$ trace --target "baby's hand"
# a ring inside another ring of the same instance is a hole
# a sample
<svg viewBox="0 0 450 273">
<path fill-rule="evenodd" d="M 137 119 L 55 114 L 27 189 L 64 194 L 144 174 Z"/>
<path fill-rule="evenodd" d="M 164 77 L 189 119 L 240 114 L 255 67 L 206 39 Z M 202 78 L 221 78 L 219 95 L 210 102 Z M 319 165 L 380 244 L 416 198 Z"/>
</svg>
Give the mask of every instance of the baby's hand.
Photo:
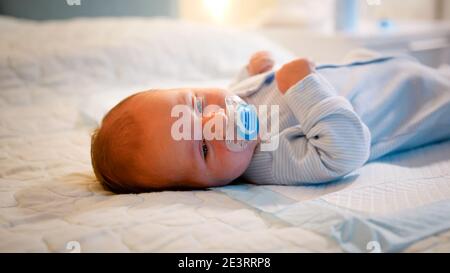
<svg viewBox="0 0 450 273">
<path fill-rule="evenodd" d="M 315 67 L 313 63 L 306 59 L 297 59 L 284 65 L 277 71 L 275 76 L 279 89 L 282 94 L 285 94 L 289 89 L 291 87 L 303 79 L 314 71 Z"/>
<path fill-rule="evenodd" d="M 252 76 L 266 72 L 272 69 L 274 65 L 274 61 L 270 53 L 266 51 L 259 51 L 252 55 L 250 59 L 249 63 L 247 66 L 247 70 L 251 77 Z"/>
</svg>

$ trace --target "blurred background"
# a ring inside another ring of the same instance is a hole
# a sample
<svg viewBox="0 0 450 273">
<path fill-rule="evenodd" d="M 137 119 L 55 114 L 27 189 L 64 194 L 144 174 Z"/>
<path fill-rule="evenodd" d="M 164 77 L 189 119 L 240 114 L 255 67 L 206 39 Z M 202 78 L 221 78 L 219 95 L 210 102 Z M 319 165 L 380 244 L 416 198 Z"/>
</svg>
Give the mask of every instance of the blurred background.
<svg viewBox="0 0 450 273">
<path fill-rule="evenodd" d="M 334 62 L 340 60 L 345 53 L 354 48 L 364 47 L 388 54 L 407 53 L 415 56 L 427 64 L 437 67 L 450 62 L 450 0 L 279 0 L 147 0 L 0 0 L 0 14 L 37 20 L 64 19 L 75 17 L 108 16 L 160 16 L 189 21 L 257 31 L 286 47 L 298 55 L 309 57 L 319 62 Z"/>
<path fill-rule="evenodd" d="M 81 16 L 170 16 L 194 21 L 241 26 L 261 22 L 262 18 L 281 16 L 284 10 L 283 17 L 269 19 L 278 23 L 290 21 L 295 24 L 295 19 L 290 17 L 297 17 L 297 23 L 306 22 L 309 16 L 314 16 L 317 24 L 317 18 L 326 15 L 332 16 L 334 6 L 336 2 L 343 2 L 350 7 L 355 2 L 359 2 L 358 12 L 362 18 L 375 20 L 387 18 L 396 19 L 431 20 L 441 20 L 450 19 L 450 1 L 444 0 L 348 0 L 341 1 L 335 0 L 231 0 L 0 0 L 0 13 L 14 16 L 33 19 L 60 19 Z"/>
</svg>

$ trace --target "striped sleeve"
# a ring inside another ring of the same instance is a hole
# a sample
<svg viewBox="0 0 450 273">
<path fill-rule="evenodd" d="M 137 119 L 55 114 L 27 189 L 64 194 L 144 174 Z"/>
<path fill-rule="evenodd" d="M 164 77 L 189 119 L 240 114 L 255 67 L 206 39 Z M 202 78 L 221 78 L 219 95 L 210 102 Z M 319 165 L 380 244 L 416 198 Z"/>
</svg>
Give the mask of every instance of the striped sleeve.
<svg viewBox="0 0 450 273">
<path fill-rule="evenodd" d="M 300 125 L 288 128 L 279 133 L 279 148 L 272 153 L 272 171 L 274 182 L 278 184 L 303 184 L 327 182 L 341 177 L 362 166 L 369 159 L 370 149 L 370 131 L 353 110 L 352 106 L 345 98 L 335 95 L 334 88 L 322 77 L 315 73 L 310 75 L 289 89 L 283 97 L 288 106 L 298 120 Z"/>
</svg>

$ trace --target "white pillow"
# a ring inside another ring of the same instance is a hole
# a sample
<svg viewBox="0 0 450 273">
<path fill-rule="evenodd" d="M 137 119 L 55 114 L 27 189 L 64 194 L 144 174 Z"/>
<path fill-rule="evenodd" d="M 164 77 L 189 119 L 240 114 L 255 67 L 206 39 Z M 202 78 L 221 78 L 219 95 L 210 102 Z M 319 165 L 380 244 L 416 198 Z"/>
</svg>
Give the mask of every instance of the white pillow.
<svg viewBox="0 0 450 273">
<path fill-rule="evenodd" d="M 115 18 L 75 19 L 64 21 L 50 21 L 38 22 L 0 17 L 0 78 L 5 80 L 0 85 L 7 83 L 10 87 L 15 84 L 40 84 L 51 85 L 66 84 L 72 82 L 78 84 L 102 81 L 113 83 L 143 83 L 159 79 L 200 80 L 215 78 L 231 78 L 241 69 L 252 53 L 258 50 L 270 50 L 278 62 L 284 62 L 294 57 L 291 53 L 261 36 L 255 33 L 160 18 Z"/>
</svg>

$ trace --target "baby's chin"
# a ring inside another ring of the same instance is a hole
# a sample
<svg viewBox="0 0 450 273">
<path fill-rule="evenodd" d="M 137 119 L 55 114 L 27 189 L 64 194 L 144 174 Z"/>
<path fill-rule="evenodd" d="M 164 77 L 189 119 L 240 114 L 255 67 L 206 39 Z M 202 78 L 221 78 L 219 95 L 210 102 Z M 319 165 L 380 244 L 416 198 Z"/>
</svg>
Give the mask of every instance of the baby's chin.
<svg viewBox="0 0 450 273">
<path fill-rule="evenodd" d="M 244 151 L 237 153 L 230 153 L 229 156 L 228 161 L 236 164 L 223 169 L 221 172 L 222 177 L 211 183 L 217 186 L 221 186 L 229 184 L 237 179 L 243 175 L 249 166 L 258 143 L 257 141 L 252 141 L 249 145 Z"/>
</svg>

